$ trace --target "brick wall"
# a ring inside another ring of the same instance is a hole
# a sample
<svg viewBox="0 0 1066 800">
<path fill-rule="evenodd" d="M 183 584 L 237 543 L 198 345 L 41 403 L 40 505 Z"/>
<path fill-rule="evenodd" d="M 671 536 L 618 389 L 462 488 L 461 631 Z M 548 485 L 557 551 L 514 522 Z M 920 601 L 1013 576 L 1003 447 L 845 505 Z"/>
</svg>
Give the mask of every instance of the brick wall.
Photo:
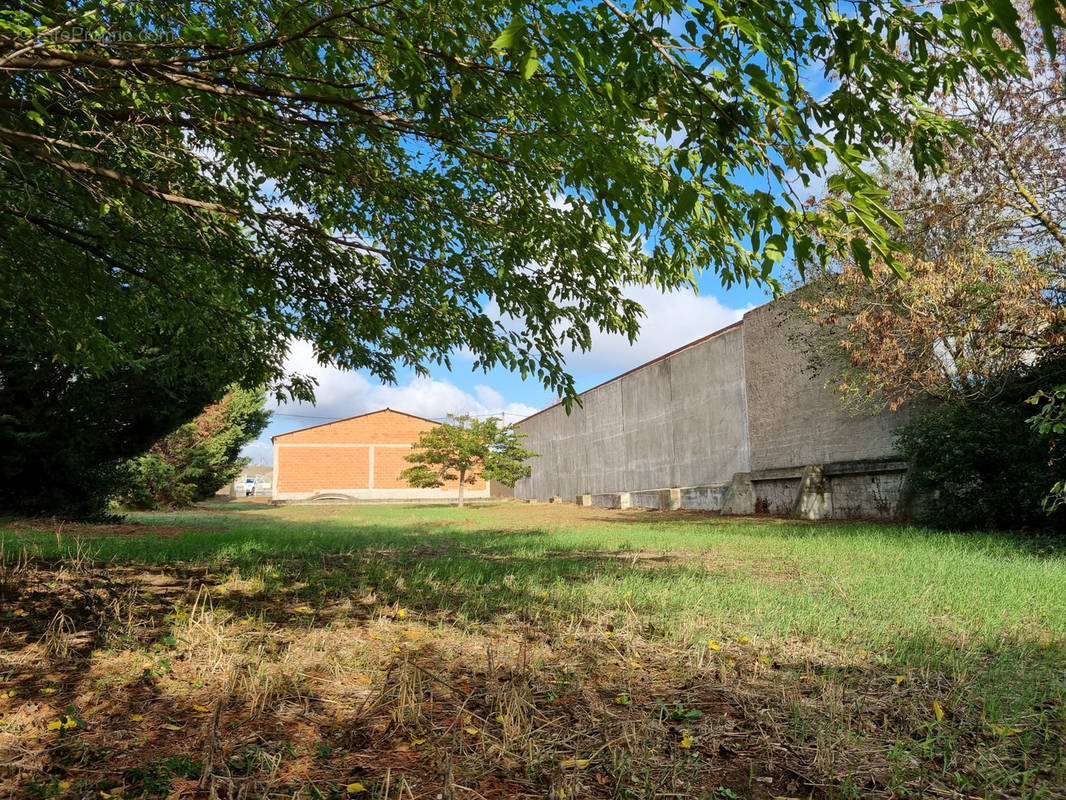
<svg viewBox="0 0 1066 800">
<path fill-rule="evenodd" d="M 387 409 L 378 412 L 275 436 L 275 496 L 288 494 L 354 490 L 408 490 L 412 487 L 398 475 L 411 464 L 404 459 L 422 432 L 435 427 L 438 423 Z M 479 478 L 476 483 L 466 485 L 465 489 L 471 492 L 486 491 L 487 483 Z M 439 490 L 425 490 L 431 492 L 451 493 L 456 490 L 458 482 L 450 482 Z"/>
<path fill-rule="evenodd" d="M 275 468 L 279 492 L 312 492 L 332 488 L 370 488 L 369 447 L 315 447 L 311 446 L 289 447 L 278 447 Z"/>
</svg>

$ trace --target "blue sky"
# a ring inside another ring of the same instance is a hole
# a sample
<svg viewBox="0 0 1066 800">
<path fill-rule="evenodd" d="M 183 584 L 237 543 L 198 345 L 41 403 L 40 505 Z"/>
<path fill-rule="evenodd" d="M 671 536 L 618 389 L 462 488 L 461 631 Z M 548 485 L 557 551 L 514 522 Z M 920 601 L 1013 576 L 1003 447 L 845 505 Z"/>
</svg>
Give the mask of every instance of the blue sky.
<svg viewBox="0 0 1066 800">
<path fill-rule="evenodd" d="M 249 445 L 244 452 L 257 463 L 271 463 L 270 437 L 276 434 L 386 407 L 436 419 L 450 413 L 503 414 L 509 423 L 552 403 L 554 396 L 534 379 L 522 380 L 520 376 L 499 368 L 486 373 L 472 370 L 463 357 L 454 358 L 452 371 L 437 369 L 427 378 L 419 378 L 409 371 L 399 372 L 395 386 L 383 385 L 366 374 L 322 367 L 315 363 L 309 345 L 297 343 L 290 354 L 290 368 L 315 376 L 319 383 L 316 404 L 272 404 L 274 419 L 259 440 Z M 715 273 L 707 272 L 699 278 L 699 294 L 663 294 L 649 288 L 634 288 L 630 293 L 648 312 L 636 344 L 630 345 L 623 337 L 595 335 L 591 352 L 574 354 L 567 363 L 581 391 L 735 321 L 747 309 L 764 302 L 772 297 L 765 287 L 737 285 L 725 290 Z"/>
</svg>

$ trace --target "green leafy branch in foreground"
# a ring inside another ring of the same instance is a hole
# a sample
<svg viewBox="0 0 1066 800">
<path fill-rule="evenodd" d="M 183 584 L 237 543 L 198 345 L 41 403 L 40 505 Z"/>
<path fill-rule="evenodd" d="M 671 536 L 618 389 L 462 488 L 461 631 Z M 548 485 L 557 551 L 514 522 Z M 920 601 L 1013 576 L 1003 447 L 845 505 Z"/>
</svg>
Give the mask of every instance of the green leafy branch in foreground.
<svg viewBox="0 0 1066 800">
<path fill-rule="evenodd" d="M 745 2 L 530 3 L 402 2 L 128 2 L 25 0 L 0 13 L 0 321 L 13 332 L 28 318 L 47 330 L 46 348 L 76 367 L 102 372 L 140 357 L 127 345 L 147 314 L 178 329 L 189 320 L 208 327 L 204 341 L 220 342 L 249 327 L 258 356 L 248 369 L 271 376 L 277 388 L 308 398 L 311 384 L 283 373 L 284 345 L 296 337 L 313 341 L 320 359 L 392 380 L 398 362 L 422 371 L 466 347 L 478 367 L 506 366 L 573 397 L 564 354 L 589 346 L 594 328 L 635 336 L 642 309 L 624 296 L 627 284 L 651 284 L 667 289 L 691 285 L 698 270 L 714 268 L 725 282 L 759 280 L 775 286 L 772 269 L 791 250 L 800 261 L 826 259 L 841 244 L 825 241 L 839 227 L 866 232 L 856 255 L 890 258 L 895 250 L 882 223 L 893 220 L 865 166 L 885 148 L 908 145 L 919 168 L 938 166 L 941 141 L 960 129 L 925 110 L 925 100 L 971 71 L 992 78 L 1024 69 L 1024 60 L 996 31 L 1013 36 L 1017 15 L 1010 3 L 953 3 L 927 11 L 897 0 L 879 0 L 840 7 L 820 0 Z M 807 214 L 784 186 L 820 179 L 831 161 L 843 165 L 829 217 Z M 1062 24 L 1059 5 L 1039 2 L 1034 9 L 1046 33 Z M 821 82 L 830 88 L 821 97 L 807 87 Z"/>
</svg>

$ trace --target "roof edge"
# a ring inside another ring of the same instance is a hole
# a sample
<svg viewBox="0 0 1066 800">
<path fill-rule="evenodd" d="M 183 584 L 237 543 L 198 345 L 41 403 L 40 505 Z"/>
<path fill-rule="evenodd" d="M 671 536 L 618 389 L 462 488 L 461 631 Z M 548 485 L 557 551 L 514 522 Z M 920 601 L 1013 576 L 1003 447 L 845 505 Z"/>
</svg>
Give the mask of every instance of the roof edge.
<svg viewBox="0 0 1066 800">
<path fill-rule="evenodd" d="M 703 343 L 742 325 L 746 315 L 756 309 L 752 308 L 745 311 L 741 318 L 730 324 L 637 366 L 581 392 L 576 397 L 580 397 L 657 363 L 665 360 L 685 350 Z M 532 414 L 513 424 L 520 425 L 533 418 L 556 408 L 561 403 L 557 402 Z"/>
<path fill-rule="evenodd" d="M 283 437 L 306 431 L 315 429 L 385 412 L 389 412 L 424 421 L 429 422 L 436 426 L 443 424 L 438 421 L 386 407 L 385 408 L 376 410 L 310 426 L 283 433 L 277 434 L 271 437 L 271 442 Z"/>
</svg>

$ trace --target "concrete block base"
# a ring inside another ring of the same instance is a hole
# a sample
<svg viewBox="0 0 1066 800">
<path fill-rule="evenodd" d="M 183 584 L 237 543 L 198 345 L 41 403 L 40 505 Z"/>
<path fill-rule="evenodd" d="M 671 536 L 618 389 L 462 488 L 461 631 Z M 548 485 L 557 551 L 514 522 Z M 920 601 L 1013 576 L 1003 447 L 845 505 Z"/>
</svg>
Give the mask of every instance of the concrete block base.
<svg viewBox="0 0 1066 800">
<path fill-rule="evenodd" d="M 576 496 L 576 505 L 586 507 L 593 505 L 592 498 L 592 494 L 582 494 Z"/>
<path fill-rule="evenodd" d="M 731 482 L 726 492 L 725 501 L 722 508 L 722 514 L 747 515 L 755 512 L 755 495 L 750 473 L 735 473 Z"/>
<path fill-rule="evenodd" d="M 791 516 L 795 518 L 812 520 L 832 518 L 833 514 L 832 492 L 826 479 L 821 465 L 812 465 L 804 468 L 800 481 L 800 486 L 793 507 Z"/>
<path fill-rule="evenodd" d="M 659 509 L 663 511 L 673 511 L 681 509 L 681 488 L 671 488 L 669 489 L 664 489 L 659 492 Z"/>
</svg>

